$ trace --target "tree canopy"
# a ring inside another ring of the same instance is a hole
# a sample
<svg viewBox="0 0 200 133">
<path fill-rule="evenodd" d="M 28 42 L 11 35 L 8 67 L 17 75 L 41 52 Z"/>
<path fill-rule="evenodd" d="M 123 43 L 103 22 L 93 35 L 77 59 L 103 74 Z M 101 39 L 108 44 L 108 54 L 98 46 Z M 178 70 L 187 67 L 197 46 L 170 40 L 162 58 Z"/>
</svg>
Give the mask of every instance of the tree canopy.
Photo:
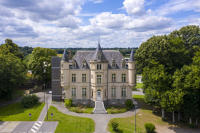
<svg viewBox="0 0 200 133">
<path fill-rule="evenodd" d="M 179 30 L 174 31 L 168 35 L 158 36 L 154 36 L 149 39 L 140 46 L 136 52 L 135 57 L 138 71 L 141 71 L 143 75 L 142 79 L 144 83 L 144 90 L 146 94 L 146 101 L 154 105 L 159 106 L 164 109 L 171 112 L 177 111 L 182 113 L 187 117 L 196 119 L 200 118 L 199 113 L 200 115 L 200 51 L 200 30 L 199 26 L 192 25 L 183 27 Z"/>
<path fill-rule="evenodd" d="M 52 56 L 56 56 L 57 55 L 56 51 L 48 48 L 44 48 L 36 47 L 38 48 L 34 48 L 34 51 L 33 49 L 31 56 L 30 54 L 29 64 L 28 62 L 29 66 L 29 69 L 32 70 L 33 75 L 35 79 L 37 79 L 40 83 L 44 83 L 44 81 L 49 82 L 50 82 L 51 76 L 51 58 Z M 44 62 L 46 62 L 46 66 L 45 68 Z M 45 73 L 43 72 L 46 71 Z"/>
<path fill-rule="evenodd" d="M 0 99 L 8 99 L 12 98 L 12 96 L 13 90 L 17 88 L 24 82 L 25 78 L 26 71 L 25 66 L 22 62 L 22 57 L 23 57 L 20 51 L 19 52 L 19 47 L 9 39 L 6 39 L 5 44 L 2 44 L 0 47 L 0 86 Z"/>
</svg>

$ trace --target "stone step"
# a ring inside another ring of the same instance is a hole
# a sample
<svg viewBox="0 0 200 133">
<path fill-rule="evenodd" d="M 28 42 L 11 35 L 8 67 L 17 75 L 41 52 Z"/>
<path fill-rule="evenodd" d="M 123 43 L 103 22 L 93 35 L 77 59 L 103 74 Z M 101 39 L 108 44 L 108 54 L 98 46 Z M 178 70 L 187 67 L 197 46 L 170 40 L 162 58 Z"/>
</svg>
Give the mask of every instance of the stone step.
<svg viewBox="0 0 200 133">
<path fill-rule="evenodd" d="M 104 103 L 101 101 L 95 101 L 95 107 L 93 113 L 96 114 L 105 114 L 108 112 L 105 110 Z"/>
</svg>

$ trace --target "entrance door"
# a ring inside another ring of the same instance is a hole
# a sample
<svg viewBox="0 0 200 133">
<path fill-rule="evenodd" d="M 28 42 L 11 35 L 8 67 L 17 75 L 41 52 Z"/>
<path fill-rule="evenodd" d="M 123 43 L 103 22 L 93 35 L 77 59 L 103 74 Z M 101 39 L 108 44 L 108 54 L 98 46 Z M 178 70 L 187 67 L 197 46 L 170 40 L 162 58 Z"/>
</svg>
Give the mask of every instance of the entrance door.
<svg viewBox="0 0 200 133">
<path fill-rule="evenodd" d="M 99 89 L 97 92 L 97 99 L 96 100 L 100 101 L 101 99 L 101 91 Z"/>
</svg>

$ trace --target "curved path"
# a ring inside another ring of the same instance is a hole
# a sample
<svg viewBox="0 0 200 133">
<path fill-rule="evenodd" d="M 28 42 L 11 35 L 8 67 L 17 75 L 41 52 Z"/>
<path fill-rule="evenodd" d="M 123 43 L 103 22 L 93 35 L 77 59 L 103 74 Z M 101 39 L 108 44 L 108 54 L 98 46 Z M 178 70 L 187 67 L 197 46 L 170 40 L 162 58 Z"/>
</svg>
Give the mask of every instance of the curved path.
<svg viewBox="0 0 200 133">
<path fill-rule="evenodd" d="M 133 115 L 135 110 L 131 110 L 124 113 L 114 114 L 94 114 L 78 113 L 72 112 L 68 110 L 68 109 L 64 107 L 64 104 L 58 103 L 52 103 L 52 106 L 56 107 L 57 109 L 63 113 L 74 116 L 87 117 L 93 119 L 95 123 L 95 133 L 110 133 L 107 130 L 107 126 L 110 119 L 115 118 L 125 117 L 129 117 Z M 137 113 L 139 109 L 136 109 L 136 113 Z"/>
</svg>

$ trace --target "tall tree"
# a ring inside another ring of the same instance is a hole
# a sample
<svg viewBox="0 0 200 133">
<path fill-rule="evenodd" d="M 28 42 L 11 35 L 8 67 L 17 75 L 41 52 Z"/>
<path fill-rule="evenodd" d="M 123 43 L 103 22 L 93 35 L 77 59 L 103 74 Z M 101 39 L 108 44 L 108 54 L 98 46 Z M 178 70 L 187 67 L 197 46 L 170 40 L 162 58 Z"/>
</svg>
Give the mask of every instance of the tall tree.
<svg viewBox="0 0 200 133">
<path fill-rule="evenodd" d="M 0 50 L 2 54 L 10 54 L 11 53 L 17 57 L 21 59 L 23 59 L 23 54 L 20 50 L 17 44 L 13 43 L 14 42 L 10 39 L 6 39 L 5 42 L 5 44 L 3 44 L 0 46 Z"/>
<path fill-rule="evenodd" d="M 174 119 L 174 111 L 178 111 L 183 110 L 184 114 L 191 118 L 199 118 L 198 114 L 200 114 L 198 108 L 200 108 L 199 104 L 200 90 L 199 92 L 200 84 L 199 78 L 200 56 L 199 58 L 200 52 L 196 52 L 200 47 L 200 30 L 199 26 L 187 26 L 173 32 L 168 35 L 160 36 L 154 36 L 149 39 L 145 42 L 141 44 L 135 55 L 137 70 L 142 71 L 143 77 L 144 87 L 146 95 L 145 97 L 146 101 L 162 108 L 169 111 L 173 112 L 173 121 Z M 194 57 L 195 51 L 196 53 Z"/>
<path fill-rule="evenodd" d="M 51 76 L 51 58 L 52 56 L 56 56 L 57 55 L 56 51 L 48 48 L 43 48 L 37 47 L 36 49 L 35 47 L 31 55 L 29 62 L 29 69 L 32 70 L 33 75 L 35 79 L 37 79 L 40 83 L 49 82 L 50 82 Z M 46 67 L 45 65 L 44 63 L 46 63 Z M 45 73 L 43 72 L 46 71 Z"/>
<path fill-rule="evenodd" d="M 25 79 L 25 75 L 26 73 L 24 65 L 20 59 L 12 54 L 4 54 L 0 53 L 0 87 L 0 99 L 8 99 L 12 98 L 12 94 L 13 90 L 17 88 L 23 83 Z"/>
</svg>

